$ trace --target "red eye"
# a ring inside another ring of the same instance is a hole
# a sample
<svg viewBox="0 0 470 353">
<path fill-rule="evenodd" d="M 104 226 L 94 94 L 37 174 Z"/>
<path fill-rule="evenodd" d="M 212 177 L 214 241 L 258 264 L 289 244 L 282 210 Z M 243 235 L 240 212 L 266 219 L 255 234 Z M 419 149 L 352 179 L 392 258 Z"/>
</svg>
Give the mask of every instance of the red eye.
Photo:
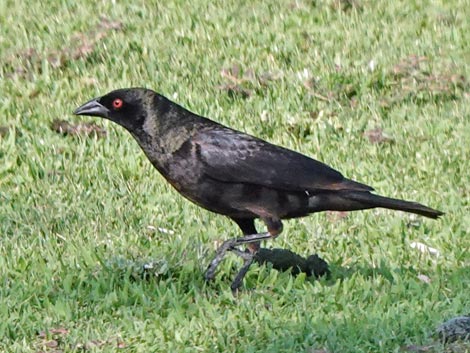
<svg viewBox="0 0 470 353">
<path fill-rule="evenodd" d="M 114 109 L 118 110 L 119 109 L 123 106 L 123 102 L 120 98 L 116 98 L 116 100 L 115 98 L 112 104 Z"/>
</svg>

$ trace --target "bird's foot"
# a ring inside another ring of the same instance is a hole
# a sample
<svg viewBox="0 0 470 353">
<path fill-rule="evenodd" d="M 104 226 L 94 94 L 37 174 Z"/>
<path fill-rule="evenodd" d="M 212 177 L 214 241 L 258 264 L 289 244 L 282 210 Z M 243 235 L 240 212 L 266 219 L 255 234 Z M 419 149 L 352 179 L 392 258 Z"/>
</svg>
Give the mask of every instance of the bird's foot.
<svg viewBox="0 0 470 353">
<path fill-rule="evenodd" d="M 236 243 L 236 239 L 230 239 L 226 241 L 217 249 L 216 255 L 213 260 L 212 260 L 205 273 L 205 280 L 208 281 L 212 280 L 215 276 L 216 270 L 220 263 L 223 259 L 224 258 L 227 251 L 233 247 Z"/>
<path fill-rule="evenodd" d="M 238 291 L 242 284 L 243 280 L 249 269 L 254 260 L 254 254 L 250 252 L 242 252 L 243 254 L 242 258 L 244 259 L 244 263 L 240 270 L 233 281 L 231 285 L 231 289 L 233 294 L 235 295 Z M 241 250 L 236 249 L 239 251 Z"/>
<path fill-rule="evenodd" d="M 272 235 L 268 232 L 265 233 L 259 233 L 246 236 L 225 241 L 217 250 L 216 255 L 208 267 L 205 274 L 205 280 L 208 281 L 212 280 L 215 276 L 216 270 L 219 265 L 224 258 L 227 251 L 231 251 L 244 259 L 244 264 L 232 284 L 232 291 L 234 286 L 239 288 L 244 277 L 250 266 L 253 261 L 254 253 L 246 252 L 236 248 L 237 245 L 249 244 L 272 238 Z"/>
</svg>

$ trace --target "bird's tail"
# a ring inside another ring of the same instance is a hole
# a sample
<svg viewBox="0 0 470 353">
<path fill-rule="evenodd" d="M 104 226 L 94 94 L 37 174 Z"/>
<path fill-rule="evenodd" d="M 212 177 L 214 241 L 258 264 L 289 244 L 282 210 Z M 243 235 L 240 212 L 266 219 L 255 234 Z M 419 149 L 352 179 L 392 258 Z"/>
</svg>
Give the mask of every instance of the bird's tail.
<svg viewBox="0 0 470 353">
<path fill-rule="evenodd" d="M 416 214 L 435 219 L 444 214 L 443 212 L 430 208 L 419 203 L 396 199 L 395 199 L 373 194 L 369 192 L 362 192 L 350 191 L 340 195 L 344 198 L 355 203 L 363 204 L 367 208 L 372 208 L 379 207 L 388 209 L 399 210 Z"/>
</svg>

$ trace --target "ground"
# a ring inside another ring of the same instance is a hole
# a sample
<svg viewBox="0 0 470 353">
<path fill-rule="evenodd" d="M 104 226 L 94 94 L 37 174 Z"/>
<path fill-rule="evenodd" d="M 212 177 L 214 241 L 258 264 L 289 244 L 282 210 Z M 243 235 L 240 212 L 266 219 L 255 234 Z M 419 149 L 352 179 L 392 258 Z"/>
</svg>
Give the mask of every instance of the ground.
<svg viewBox="0 0 470 353">
<path fill-rule="evenodd" d="M 442 321 L 470 313 L 470 216 L 469 172 L 470 168 L 470 17 L 468 1 L 290 1 L 165 2 L 65 1 L 15 2 L 6 0 L 0 4 L 0 298 L 0 351 L 9 352 L 312 352 L 469 352 L 469 345 L 442 346 L 430 336 Z M 154 89 L 191 110 L 228 125 L 325 161 L 349 177 L 374 186 L 380 194 L 415 200 L 447 213 L 438 222 L 394 211 L 374 210 L 353 213 L 323 214 L 286 222 L 282 236 L 264 247 L 287 248 L 305 257 L 316 253 L 330 264 L 331 277 L 318 280 L 254 265 L 241 293 L 234 298 L 228 286 L 241 262 L 232 255 L 224 262 L 214 283 L 204 284 L 203 273 L 218 244 L 239 231 L 229 220 L 196 207 L 177 194 L 150 165 L 130 135 L 121 128 L 95 118 L 76 118 L 70 113 L 82 103 L 109 90 L 129 86 L 143 86 Z"/>
</svg>

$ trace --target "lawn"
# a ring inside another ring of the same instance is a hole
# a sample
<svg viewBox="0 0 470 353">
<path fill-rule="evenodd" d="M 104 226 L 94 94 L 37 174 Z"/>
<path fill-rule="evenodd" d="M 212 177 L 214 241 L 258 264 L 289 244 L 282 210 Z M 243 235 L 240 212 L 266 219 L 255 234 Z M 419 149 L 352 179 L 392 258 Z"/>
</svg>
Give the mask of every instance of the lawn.
<svg viewBox="0 0 470 353">
<path fill-rule="evenodd" d="M 469 343 L 444 347 L 431 336 L 438 325 L 452 317 L 470 313 L 470 30 L 468 1 L 384 1 L 348 0 L 227 1 L 95 2 L 49 1 L 27 2 L 5 0 L 0 3 L 0 352 L 297 352 L 320 353 L 345 352 L 470 352 Z M 345 214 L 325 213 L 286 222 L 281 237 L 262 246 L 287 248 L 303 256 L 318 254 L 330 264 L 331 276 L 318 280 L 262 266 L 252 266 L 239 296 L 233 297 L 229 284 L 242 262 L 229 255 L 214 282 L 206 285 L 202 275 L 219 243 L 240 233 L 231 220 L 204 210 L 183 199 L 152 167 L 130 135 L 121 128 L 98 118 L 74 117 L 71 112 L 83 102 L 117 88 L 142 85 L 153 89 L 193 111 L 227 125 L 322 160 L 350 177 L 373 186 L 380 194 L 418 201 L 447 213 L 437 221 L 393 211 L 373 210 Z"/>
</svg>

